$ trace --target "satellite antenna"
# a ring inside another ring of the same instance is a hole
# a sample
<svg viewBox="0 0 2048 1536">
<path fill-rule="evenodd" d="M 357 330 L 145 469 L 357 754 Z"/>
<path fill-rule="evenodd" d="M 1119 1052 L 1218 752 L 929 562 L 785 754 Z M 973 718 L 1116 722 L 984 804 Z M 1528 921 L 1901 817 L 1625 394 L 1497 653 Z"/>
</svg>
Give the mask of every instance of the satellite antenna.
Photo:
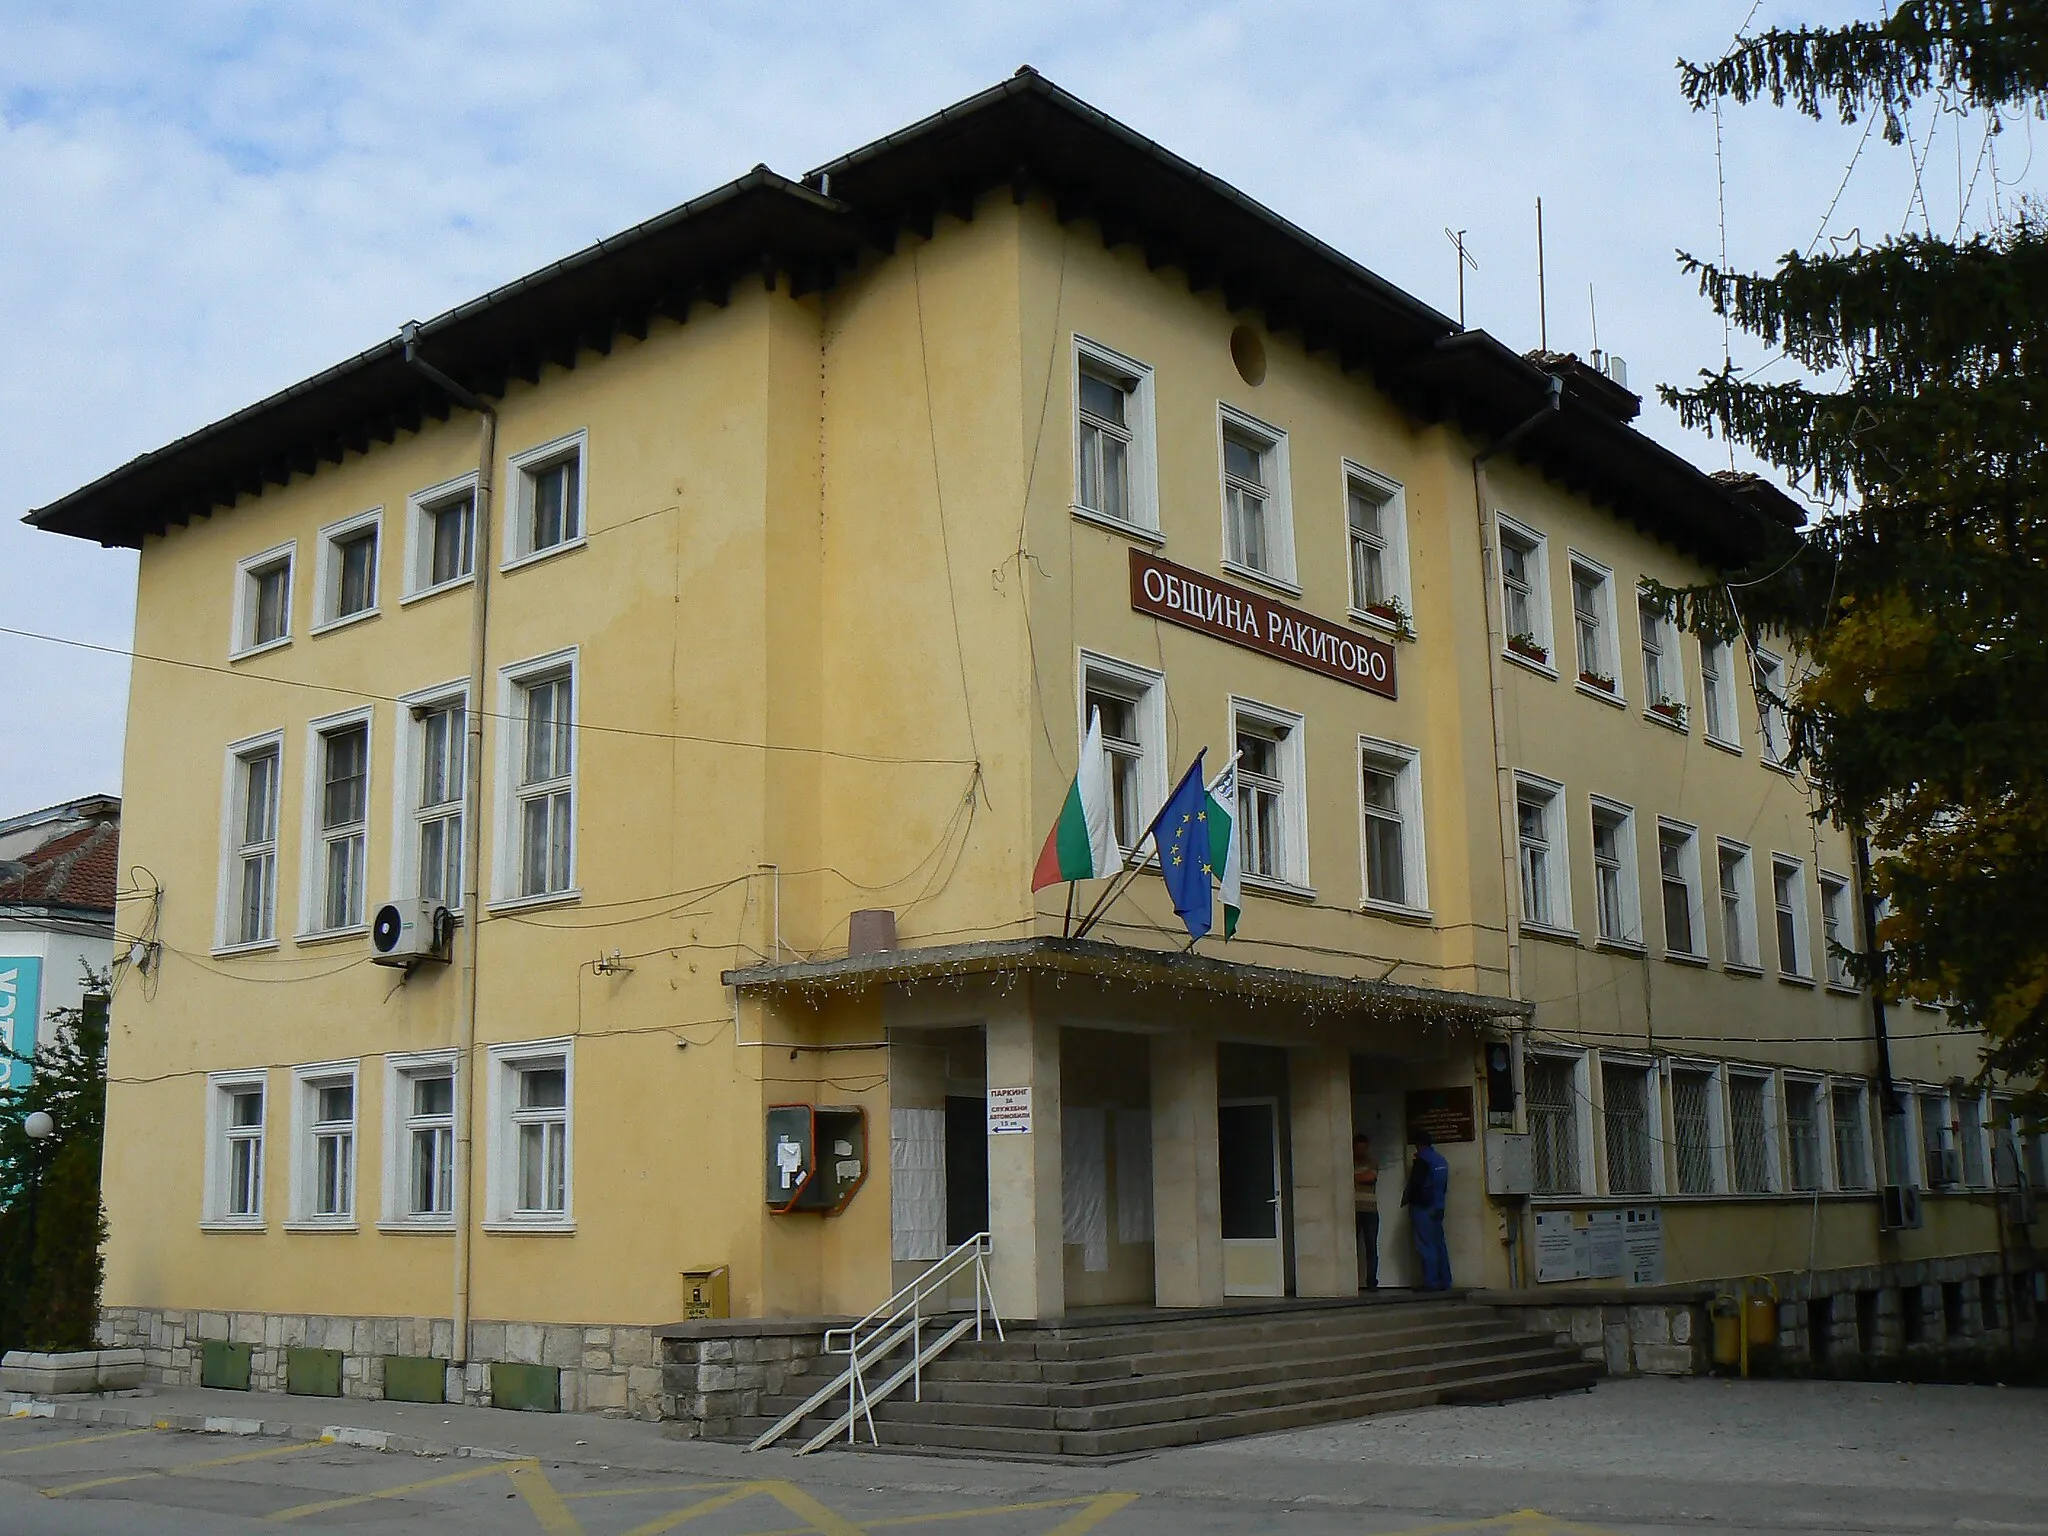
<svg viewBox="0 0 2048 1536">
<path fill-rule="evenodd" d="M 1458 320 L 1461 328 L 1465 327 L 1465 272 L 1468 267 L 1476 272 L 1480 266 L 1465 245 L 1466 230 L 1453 231 L 1446 226 L 1444 233 L 1456 248 L 1458 268 Z"/>
</svg>

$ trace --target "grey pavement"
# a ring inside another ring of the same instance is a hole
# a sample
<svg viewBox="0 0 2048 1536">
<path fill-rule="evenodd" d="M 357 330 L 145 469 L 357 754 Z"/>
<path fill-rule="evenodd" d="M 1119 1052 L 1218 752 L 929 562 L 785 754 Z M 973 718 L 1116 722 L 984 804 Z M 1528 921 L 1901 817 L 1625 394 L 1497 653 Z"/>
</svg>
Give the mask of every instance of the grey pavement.
<svg viewBox="0 0 2048 1536">
<path fill-rule="evenodd" d="M 965 1536 L 1218 1536 L 1247 1532 L 1329 1533 L 1623 1531 L 1966 1531 L 2048 1536 L 2048 1393 L 1994 1388 L 1647 1380 L 1606 1383 L 1592 1392 L 1507 1405 L 1428 1410 L 1103 1464 L 1054 1464 L 895 1454 L 747 1455 L 736 1447 L 668 1439 L 658 1426 L 585 1416 L 168 1389 L 145 1396 L 44 1405 L 58 1416 L 0 1420 L 0 1536 L 181 1536 L 293 1526 L 588 1536 L 803 1536 L 929 1525 Z"/>
</svg>

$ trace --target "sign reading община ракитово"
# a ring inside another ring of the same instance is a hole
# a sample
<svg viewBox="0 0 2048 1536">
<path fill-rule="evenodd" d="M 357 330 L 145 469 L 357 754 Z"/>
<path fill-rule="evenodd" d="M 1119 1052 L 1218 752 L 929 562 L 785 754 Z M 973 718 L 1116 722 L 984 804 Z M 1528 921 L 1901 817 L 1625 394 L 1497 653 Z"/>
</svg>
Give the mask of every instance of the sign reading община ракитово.
<svg viewBox="0 0 2048 1536">
<path fill-rule="evenodd" d="M 1391 699 L 1396 696 L 1394 650 L 1383 641 L 1360 635 L 1263 596 L 1133 549 L 1130 553 L 1131 601 L 1134 609 L 1323 674 Z"/>
</svg>

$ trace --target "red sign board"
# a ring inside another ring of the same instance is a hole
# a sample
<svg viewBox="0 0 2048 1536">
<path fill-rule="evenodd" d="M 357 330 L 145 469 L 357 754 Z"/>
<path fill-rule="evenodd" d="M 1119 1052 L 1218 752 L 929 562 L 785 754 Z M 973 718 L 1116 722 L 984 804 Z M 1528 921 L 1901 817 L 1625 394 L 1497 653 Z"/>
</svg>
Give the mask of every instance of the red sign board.
<svg viewBox="0 0 2048 1536">
<path fill-rule="evenodd" d="M 1245 589 L 1132 549 L 1130 553 L 1131 601 L 1134 609 L 1331 677 L 1391 699 L 1396 697 L 1394 648 L 1384 642 L 1338 626 Z"/>
<path fill-rule="evenodd" d="M 1404 1098 L 1409 1141 L 1413 1142 L 1418 1132 L 1426 1133 L 1434 1143 L 1471 1142 L 1476 1139 L 1473 1090 L 1469 1087 L 1408 1090 Z"/>
</svg>

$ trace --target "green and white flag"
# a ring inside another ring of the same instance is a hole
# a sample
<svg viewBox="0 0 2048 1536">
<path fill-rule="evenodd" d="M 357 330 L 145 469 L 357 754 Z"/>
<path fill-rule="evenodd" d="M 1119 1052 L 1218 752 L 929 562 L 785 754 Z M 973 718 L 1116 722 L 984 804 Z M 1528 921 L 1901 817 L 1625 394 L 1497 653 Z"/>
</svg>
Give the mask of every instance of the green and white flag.
<svg viewBox="0 0 2048 1536">
<path fill-rule="evenodd" d="M 1033 874 L 1033 891 L 1058 882 L 1108 877 L 1121 873 L 1124 866 L 1115 831 L 1113 798 L 1107 755 L 1103 744 L 1098 710 L 1092 711 L 1075 779 L 1068 792 L 1058 818 L 1044 844 Z"/>
<path fill-rule="evenodd" d="M 1226 941 L 1234 935 L 1241 909 L 1241 858 L 1238 839 L 1234 836 L 1237 801 L 1237 759 L 1234 755 L 1230 762 L 1207 787 L 1207 819 L 1210 847 L 1210 864 L 1220 883 L 1224 914 L 1223 930 Z"/>
</svg>

